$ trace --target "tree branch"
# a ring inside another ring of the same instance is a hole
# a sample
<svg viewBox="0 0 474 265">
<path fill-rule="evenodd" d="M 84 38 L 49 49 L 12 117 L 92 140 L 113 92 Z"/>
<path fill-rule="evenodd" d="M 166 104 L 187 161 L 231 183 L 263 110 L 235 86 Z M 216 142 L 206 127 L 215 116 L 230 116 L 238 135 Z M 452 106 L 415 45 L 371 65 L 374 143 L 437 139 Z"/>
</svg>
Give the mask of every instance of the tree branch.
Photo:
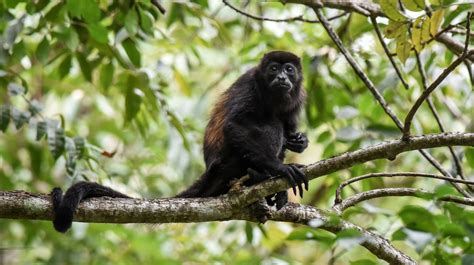
<svg viewBox="0 0 474 265">
<path fill-rule="evenodd" d="M 341 202 L 333 206 L 333 210 L 337 213 L 340 214 L 348 208 L 353 206 L 363 201 L 364 201 L 376 198 L 391 196 L 404 196 L 421 197 L 419 198 L 428 197 L 435 197 L 437 194 L 420 189 L 414 188 L 385 188 L 383 189 L 377 189 L 359 193 L 341 201 Z M 474 198 L 466 198 L 455 196 L 448 195 L 450 196 L 443 196 L 435 200 L 439 201 L 452 202 L 456 203 L 470 206 L 474 206 Z"/>
<path fill-rule="evenodd" d="M 404 132 L 404 126 L 400 120 L 391 109 L 388 105 L 383 97 L 368 76 L 364 72 L 360 66 L 355 60 L 349 52 L 342 42 L 340 38 L 333 29 L 328 21 L 319 9 L 315 8 L 314 7 L 314 11 L 323 26 L 330 37 L 339 49 L 351 66 L 356 73 L 376 99 L 384 110 L 386 114 L 390 117 L 399 129 L 400 131 Z M 423 150 L 418 150 L 428 161 L 431 164 L 436 168 L 444 175 L 451 178 L 454 178 L 450 173 L 442 168 L 442 167 L 430 154 Z M 466 197 L 470 197 L 470 195 L 454 182 L 450 182 L 456 189 Z"/>
<path fill-rule="evenodd" d="M 307 166 L 303 170 L 310 180 L 325 175 L 341 170 L 349 168 L 354 165 L 359 164 L 378 159 L 395 159 L 398 154 L 414 150 L 447 146 L 474 146 L 474 133 L 445 133 L 411 137 L 410 141 L 397 140 L 387 141 L 358 150 L 341 154 L 337 156 L 322 160 Z M 199 214 L 199 216 L 207 218 L 228 218 L 231 209 L 244 207 L 264 197 L 290 188 L 288 182 L 280 178 L 269 180 L 234 193 L 229 193 L 229 206 L 224 205 L 215 198 L 195 199 L 190 200 L 184 199 L 170 199 L 148 200 L 149 203 L 156 204 L 161 208 L 167 208 L 156 214 L 165 214 L 170 211 L 171 212 L 177 211 L 176 216 L 154 217 L 147 217 L 144 219 L 136 219 L 137 223 L 146 220 L 153 222 L 183 222 L 200 221 L 191 218 L 193 214 Z M 11 218 L 38 219 L 38 215 L 43 219 L 51 219 L 51 214 L 50 209 L 38 208 L 38 203 L 33 199 L 44 200 L 44 196 L 30 196 L 29 200 L 16 205 L 17 208 L 11 206 L 4 200 L 0 199 L 0 218 Z M 199 205 L 207 205 L 208 211 L 203 213 L 186 211 L 186 207 L 196 205 L 197 209 Z M 215 208 L 220 212 L 217 216 L 211 211 Z M 93 210 L 100 215 L 100 209 L 102 206 Z M 107 201 L 103 201 L 103 208 L 108 206 Z M 105 221 L 120 222 L 119 220 L 114 219 Z M 85 216 L 95 213 L 88 212 Z M 74 220 L 85 221 L 79 218 Z"/>
<path fill-rule="evenodd" d="M 423 90 L 427 90 L 428 89 L 428 85 L 425 71 L 423 65 L 421 61 L 420 54 L 415 50 L 415 55 L 418 71 L 419 72 L 422 84 Z M 432 101 L 431 97 L 427 97 L 426 101 L 432 114 L 436 121 L 441 132 L 445 132 L 445 130 L 438 113 L 435 106 Z M 458 158 L 454 150 L 454 148 L 449 146 L 448 148 L 453 159 L 453 162 L 455 166 L 457 173 L 461 179 L 465 179 L 462 168 L 461 163 Z M 474 189 L 469 185 L 468 184 L 468 189 L 472 192 Z"/>
<path fill-rule="evenodd" d="M 393 58 L 390 54 L 391 54 L 384 40 L 381 32 L 376 20 L 376 17 L 371 16 L 370 18 L 376 32 L 376 34 L 381 44 L 383 49 L 386 54 L 396 73 L 403 85 L 408 91 L 409 87 L 409 86 L 405 79 L 404 79 L 402 74 L 396 63 Z"/>
<path fill-rule="evenodd" d="M 348 185 L 358 181 L 370 178 L 381 177 L 420 177 L 436 179 L 450 181 L 458 183 L 469 184 L 474 185 L 474 181 L 461 180 L 432 174 L 425 173 L 409 172 L 385 172 L 381 173 L 371 173 L 352 178 L 349 179 L 340 184 L 336 190 L 335 199 L 335 204 L 341 203 L 342 199 L 341 198 L 341 193 L 343 188 Z"/>
<path fill-rule="evenodd" d="M 319 20 L 312 20 L 303 18 L 303 15 L 301 15 L 294 17 L 285 18 L 279 19 L 263 17 L 264 16 L 258 16 L 250 14 L 244 11 L 239 9 L 231 4 L 230 4 L 228 0 L 222 0 L 223 3 L 230 8 L 236 12 L 240 14 L 253 19 L 262 21 L 281 22 L 288 22 L 297 21 L 309 23 L 319 23 Z M 346 15 L 349 12 L 344 12 L 340 14 L 327 19 L 329 20 L 333 20 L 341 17 Z"/>
<path fill-rule="evenodd" d="M 406 140 L 410 135 L 410 129 L 413 118 L 417 111 L 421 105 L 430 95 L 444 80 L 451 72 L 455 70 L 457 66 L 461 64 L 470 54 L 474 55 L 474 50 L 469 50 L 469 34 L 466 37 L 465 45 L 464 46 L 463 51 L 460 56 L 445 69 L 430 86 L 426 88 L 423 92 L 418 98 L 410 110 L 405 119 L 403 131 L 403 136 Z M 468 32 L 469 32 L 470 18 L 470 14 L 469 12 L 467 18 Z"/>
<path fill-rule="evenodd" d="M 301 4 L 306 5 L 313 8 L 321 8 L 325 7 L 343 10 L 347 12 L 356 12 L 361 14 L 365 16 L 385 16 L 381 9 L 379 5 L 372 2 L 373 1 L 359 0 L 281 0 L 281 2 L 286 3 Z"/>
<path fill-rule="evenodd" d="M 241 220 L 256 221 L 248 209 L 241 209 L 233 207 L 231 197 L 236 195 L 225 195 L 215 198 L 183 199 L 179 198 L 167 199 L 154 199 L 150 200 L 140 199 L 95 198 L 85 201 L 80 204 L 74 221 L 105 223 L 146 223 L 199 222 L 231 220 Z M 305 206 L 292 203 L 288 203 L 282 210 L 278 211 L 271 210 L 271 216 L 270 220 L 297 223 L 306 225 L 315 219 L 323 224 L 319 228 L 335 233 L 345 230 L 354 229 L 359 231 L 363 240 L 361 244 L 378 257 L 392 264 L 416 264 L 416 262 L 391 245 L 389 241 L 378 235 L 344 220 L 337 222 L 328 222 L 333 218 L 331 212 L 320 210 L 310 206 Z M 53 216 L 52 207 L 49 196 L 16 191 L 17 192 L 0 192 L 0 218 L 8 218 L 42 220 L 51 220 Z"/>
<path fill-rule="evenodd" d="M 324 7 L 329 8 L 343 10 L 347 12 L 354 12 L 370 17 L 387 17 L 382 11 L 379 5 L 369 0 L 279 0 L 283 3 L 300 4 L 308 6 L 312 8 L 320 8 Z M 453 52 L 459 54 L 463 51 L 463 45 L 458 42 L 446 34 L 439 34 L 435 37 L 436 41 L 443 43 L 449 49 Z M 472 55 L 468 55 L 469 60 L 474 61 L 474 54 L 470 54 Z"/>
<path fill-rule="evenodd" d="M 254 217 L 244 207 L 266 196 L 289 188 L 288 183 L 282 179 L 273 179 L 251 187 L 215 198 L 181 199 L 183 198 L 145 200 L 141 199 L 126 199 L 94 198 L 81 203 L 74 218 L 75 221 L 88 222 L 129 223 L 159 223 L 182 222 L 198 222 L 232 220 L 249 220 L 254 221 Z M 311 179 L 372 160 L 387 158 L 393 159 L 400 153 L 418 149 L 457 145 L 468 146 L 474 146 L 474 133 L 445 133 L 413 137 L 410 142 L 399 140 L 387 141 L 355 151 L 349 152 L 308 165 L 304 170 L 307 176 Z M 327 224 L 330 212 L 315 209 L 309 206 L 288 206 L 281 211 L 273 212 L 270 220 L 301 223 L 306 224 L 311 220 L 315 219 L 323 221 L 323 229 L 333 232 L 349 229 L 357 229 L 363 234 L 366 240 L 361 244 L 380 258 L 394 264 L 414 264 L 413 260 L 391 246 L 387 240 L 360 227 L 345 221 L 335 224 Z M 52 220 L 53 214 L 49 196 L 16 191 L 18 192 L 0 192 L 0 218 L 43 220 Z"/>
</svg>

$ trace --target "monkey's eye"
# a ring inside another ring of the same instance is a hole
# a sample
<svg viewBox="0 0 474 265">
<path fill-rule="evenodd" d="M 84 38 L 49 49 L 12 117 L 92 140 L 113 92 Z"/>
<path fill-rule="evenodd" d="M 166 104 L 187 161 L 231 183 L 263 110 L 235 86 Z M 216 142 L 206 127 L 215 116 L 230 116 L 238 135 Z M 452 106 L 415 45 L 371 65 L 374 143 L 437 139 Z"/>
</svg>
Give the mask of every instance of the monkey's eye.
<svg viewBox="0 0 474 265">
<path fill-rule="evenodd" d="M 271 66 L 270 70 L 274 72 L 278 70 L 276 66 L 274 65 L 275 66 Z"/>
<path fill-rule="evenodd" d="M 291 66 L 287 66 L 286 69 L 287 72 L 292 73 L 294 72 L 294 68 Z"/>
</svg>

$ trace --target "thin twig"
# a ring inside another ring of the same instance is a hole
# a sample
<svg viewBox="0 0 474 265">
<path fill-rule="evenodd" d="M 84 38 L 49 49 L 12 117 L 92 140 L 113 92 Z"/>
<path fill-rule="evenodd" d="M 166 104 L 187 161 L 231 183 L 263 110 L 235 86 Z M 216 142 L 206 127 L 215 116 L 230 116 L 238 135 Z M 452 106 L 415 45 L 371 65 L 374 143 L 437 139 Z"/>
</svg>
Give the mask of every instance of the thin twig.
<svg viewBox="0 0 474 265">
<path fill-rule="evenodd" d="M 333 41 L 339 49 L 359 77 L 364 83 L 379 103 L 385 112 L 395 123 L 397 127 L 401 130 L 403 129 L 403 124 L 396 116 L 383 97 L 372 82 L 352 56 L 347 49 L 343 44 L 342 41 L 332 28 L 328 21 L 321 12 L 320 10 L 315 8 L 314 10 L 318 18 L 325 29 Z"/>
<path fill-rule="evenodd" d="M 152 4 L 156 6 L 163 15 L 166 13 L 166 9 L 160 4 L 158 0 L 152 0 L 152 2 L 151 0 Z"/>
<path fill-rule="evenodd" d="M 437 194 L 420 189 L 414 188 L 385 188 L 383 189 L 377 189 L 359 193 L 343 200 L 339 203 L 333 206 L 332 208 L 337 214 L 341 214 L 347 209 L 361 202 L 372 199 L 376 198 L 392 196 L 410 196 L 422 198 L 431 197 L 435 197 Z M 456 203 L 470 206 L 474 206 L 474 198 L 466 198 L 455 196 L 449 195 L 447 196 L 443 196 L 439 198 L 436 198 L 436 201 L 452 202 Z"/>
<path fill-rule="evenodd" d="M 414 116 L 421 105 L 429 96 L 445 79 L 451 72 L 455 70 L 457 66 L 461 64 L 470 54 L 474 54 L 474 50 L 469 51 L 469 34 L 467 34 L 463 52 L 460 56 L 445 69 L 430 86 L 426 88 L 423 92 L 418 98 L 410 110 L 405 119 L 403 131 L 403 138 L 407 140 L 410 136 L 410 129 Z M 470 30 L 470 13 L 468 13 L 468 18 L 466 22 L 468 29 L 468 33 L 470 33 L 469 28 Z"/>
<path fill-rule="evenodd" d="M 292 17 L 280 19 L 269 18 L 261 16 L 253 15 L 243 11 L 232 5 L 226 0 L 223 0 L 223 3 L 227 6 L 235 11 L 240 14 L 253 19 L 262 21 L 281 22 L 285 22 L 298 21 L 308 23 L 320 23 L 320 21 L 319 20 L 315 20 L 307 19 L 303 18 L 303 15 Z M 349 13 L 348 12 L 344 12 L 342 13 L 337 15 L 330 18 L 329 19 L 329 20 L 333 20 L 344 16 Z"/>
<path fill-rule="evenodd" d="M 428 88 L 426 74 L 423 67 L 419 53 L 415 50 L 415 54 L 417 65 L 418 71 L 420 75 L 422 83 L 423 89 L 425 90 Z M 438 113 L 432 101 L 431 97 L 427 97 L 427 102 L 431 112 L 435 119 L 441 132 L 445 132 L 445 130 Z M 449 146 L 448 148 L 453 159 L 456 169 L 456 173 L 463 179 L 465 179 L 462 168 L 461 163 L 458 158 L 455 152 L 453 147 Z M 473 191 L 472 187 L 469 185 L 467 186 L 470 191 Z"/>
<path fill-rule="evenodd" d="M 397 172 L 393 173 L 387 172 L 382 173 L 371 173 L 352 178 L 347 180 L 340 184 L 336 190 L 335 197 L 335 204 L 339 204 L 342 200 L 341 197 L 342 189 L 346 186 L 355 182 L 366 179 L 378 177 L 420 177 L 436 179 L 451 181 L 458 183 L 469 184 L 474 185 L 474 181 L 460 180 L 428 173 L 406 172 Z"/>
<path fill-rule="evenodd" d="M 391 109 L 388 105 L 383 97 L 373 83 L 365 73 L 349 52 L 342 42 L 340 38 L 334 31 L 331 26 L 329 22 L 318 8 L 313 8 L 313 9 L 321 23 L 330 37 L 344 56 L 353 69 L 369 90 L 373 95 L 374 97 L 384 110 L 386 114 L 390 117 L 399 129 L 399 130 L 403 132 L 404 126 L 400 120 Z M 419 150 L 420 153 L 436 168 L 445 176 L 449 177 L 454 178 L 450 173 L 443 169 L 439 163 L 425 150 Z M 456 183 L 450 182 L 458 191 L 466 197 L 470 197 L 471 196 Z M 394 159 L 395 157 L 391 158 Z"/>
<path fill-rule="evenodd" d="M 408 84 L 403 77 L 396 63 L 390 54 L 391 54 L 385 42 L 384 41 L 375 17 L 371 16 L 370 18 L 376 32 L 378 38 L 384 50 L 397 75 L 405 88 L 405 89 L 409 90 L 409 86 Z"/>
</svg>

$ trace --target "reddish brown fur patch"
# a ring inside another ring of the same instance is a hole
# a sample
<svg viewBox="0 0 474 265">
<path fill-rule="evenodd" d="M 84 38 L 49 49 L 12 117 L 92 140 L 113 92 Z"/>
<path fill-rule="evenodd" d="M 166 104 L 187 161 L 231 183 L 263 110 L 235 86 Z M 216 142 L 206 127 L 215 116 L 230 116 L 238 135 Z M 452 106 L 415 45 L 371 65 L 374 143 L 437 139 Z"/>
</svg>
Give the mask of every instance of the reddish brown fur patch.
<svg viewBox="0 0 474 265">
<path fill-rule="evenodd" d="M 226 104 L 228 100 L 228 94 L 224 92 L 219 99 L 212 112 L 210 120 L 206 128 L 205 134 L 204 145 L 212 149 L 220 149 L 224 141 L 223 130 L 224 123 L 227 115 L 227 111 Z"/>
</svg>

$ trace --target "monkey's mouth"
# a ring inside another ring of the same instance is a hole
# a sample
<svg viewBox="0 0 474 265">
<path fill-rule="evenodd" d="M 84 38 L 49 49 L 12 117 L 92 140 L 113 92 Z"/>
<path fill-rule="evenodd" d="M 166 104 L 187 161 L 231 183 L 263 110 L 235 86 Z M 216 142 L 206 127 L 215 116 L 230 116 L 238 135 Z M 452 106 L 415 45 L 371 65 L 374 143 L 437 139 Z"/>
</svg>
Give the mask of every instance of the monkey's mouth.
<svg viewBox="0 0 474 265">
<path fill-rule="evenodd" d="M 283 90 L 285 92 L 290 92 L 292 90 L 293 86 L 288 82 L 272 82 L 271 86 L 275 89 Z"/>
</svg>

